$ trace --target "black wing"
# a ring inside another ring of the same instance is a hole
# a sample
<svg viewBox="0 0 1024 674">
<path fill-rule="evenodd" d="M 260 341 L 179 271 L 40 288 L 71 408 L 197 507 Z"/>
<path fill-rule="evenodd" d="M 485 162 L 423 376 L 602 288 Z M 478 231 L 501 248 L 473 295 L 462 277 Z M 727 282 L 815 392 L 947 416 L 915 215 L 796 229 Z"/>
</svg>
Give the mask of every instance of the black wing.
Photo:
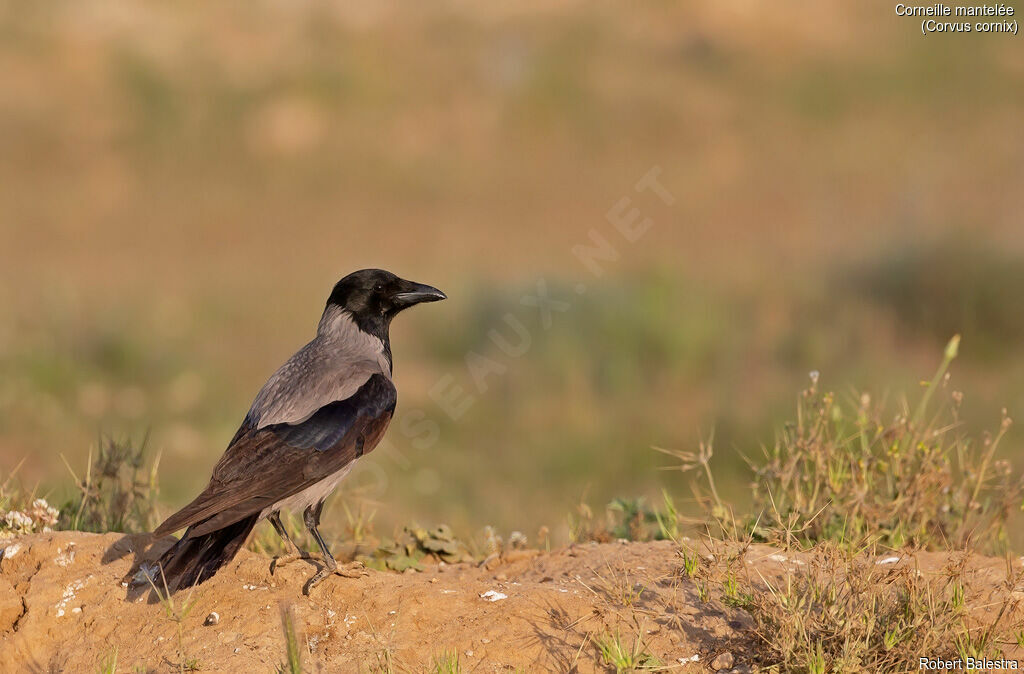
<svg viewBox="0 0 1024 674">
<path fill-rule="evenodd" d="M 189 535 L 200 535 L 223 528 L 303 490 L 332 475 L 376 445 L 388 426 L 396 404 L 396 389 L 383 374 L 374 374 L 350 398 L 325 405 L 306 420 L 297 424 L 275 424 L 257 430 L 247 418 L 215 468 L 208 486 L 194 501 L 166 520 L 155 532 L 159 537 L 190 525 Z"/>
</svg>

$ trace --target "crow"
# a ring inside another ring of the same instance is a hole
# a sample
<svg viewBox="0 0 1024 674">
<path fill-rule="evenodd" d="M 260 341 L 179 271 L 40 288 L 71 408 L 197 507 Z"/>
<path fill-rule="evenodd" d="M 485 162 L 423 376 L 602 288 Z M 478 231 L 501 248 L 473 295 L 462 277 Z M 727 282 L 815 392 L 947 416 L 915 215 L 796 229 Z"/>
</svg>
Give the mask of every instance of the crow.
<svg viewBox="0 0 1024 674">
<path fill-rule="evenodd" d="M 392 381 L 392 356 L 389 337 L 390 322 L 399 312 L 416 304 L 446 299 L 446 295 L 434 287 L 404 280 L 385 270 L 367 269 L 346 275 L 333 287 L 314 338 L 275 372 L 258 393 L 242 423 L 212 473 L 208 487 L 190 503 L 164 521 L 154 532 L 157 538 L 187 527 L 181 538 L 158 559 L 159 581 L 170 593 L 205 582 L 234 557 L 258 521 L 268 519 L 291 552 L 271 563 L 271 572 L 282 563 L 307 555 L 294 545 L 280 519 L 280 510 L 303 511 L 303 522 L 320 548 L 323 566 L 303 585 L 304 595 L 331 573 L 347 574 L 338 565 L 318 530 L 323 504 L 360 457 L 374 449 L 390 423 L 396 404 L 396 390 Z"/>
</svg>

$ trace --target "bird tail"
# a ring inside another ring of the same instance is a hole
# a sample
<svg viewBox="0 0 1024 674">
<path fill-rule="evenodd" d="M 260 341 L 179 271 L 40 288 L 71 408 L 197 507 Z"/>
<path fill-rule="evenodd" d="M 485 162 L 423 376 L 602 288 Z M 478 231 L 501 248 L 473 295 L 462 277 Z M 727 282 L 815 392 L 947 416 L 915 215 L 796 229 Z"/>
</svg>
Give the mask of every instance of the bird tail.
<svg viewBox="0 0 1024 674">
<path fill-rule="evenodd" d="M 259 512 L 215 531 L 199 535 L 190 535 L 194 528 L 202 524 L 202 521 L 188 528 L 179 540 L 161 556 L 157 563 L 159 568 L 153 579 L 156 586 L 163 592 L 165 582 L 167 592 L 173 593 L 180 589 L 194 586 L 204 582 L 210 578 L 223 566 L 233 559 L 245 541 L 259 519 Z"/>
</svg>

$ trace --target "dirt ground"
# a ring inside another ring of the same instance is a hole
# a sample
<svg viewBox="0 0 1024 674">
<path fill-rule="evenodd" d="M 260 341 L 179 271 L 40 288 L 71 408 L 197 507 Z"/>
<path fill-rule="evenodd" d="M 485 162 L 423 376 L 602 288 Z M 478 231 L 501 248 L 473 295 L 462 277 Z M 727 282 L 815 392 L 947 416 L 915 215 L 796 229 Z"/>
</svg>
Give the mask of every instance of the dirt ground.
<svg viewBox="0 0 1024 674">
<path fill-rule="evenodd" d="M 286 660 L 282 608 L 292 610 L 307 670 L 329 672 L 432 671 L 434 660 L 445 653 L 457 653 L 462 672 L 609 671 L 595 643 L 602 636 L 617 634 L 628 648 L 640 637 L 645 650 L 674 672 L 751 671 L 752 620 L 744 611 L 699 599 L 696 585 L 680 573 L 681 560 L 669 542 L 585 544 L 550 552 L 516 551 L 486 564 L 428 565 L 423 573 L 370 572 L 359 578 L 330 577 L 305 598 L 300 589 L 313 568 L 306 562 L 294 562 L 271 575 L 267 558 L 245 550 L 210 581 L 194 590 L 191 609 L 178 625 L 159 603 L 127 600 L 128 588 L 123 582 L 137 561 L 164 550 L 171 539 L 163 539 L 146 550 L 149 537 L 56 532 L 7 541 L 0 562 L 0 650 L 3 672 L 94 672 L 117 651 L 117 671 L 174 672 L 183 664 L 196 665 L 202 672 L 272 672 Z M 746 555 L 748 567 L 757 577 L 770 578 L 801 571 L 802 558 L 755 545 Z M 1005 560 L 976 558 L 976 578 L 991 578 L 993 589 L 1005 575 Z M 924 569 L 942 567 L 942 556 L 921 554 L 915 562 Z M 184 591 L 173 598 L 179 608 L 190 595 Z"/>
</svg>

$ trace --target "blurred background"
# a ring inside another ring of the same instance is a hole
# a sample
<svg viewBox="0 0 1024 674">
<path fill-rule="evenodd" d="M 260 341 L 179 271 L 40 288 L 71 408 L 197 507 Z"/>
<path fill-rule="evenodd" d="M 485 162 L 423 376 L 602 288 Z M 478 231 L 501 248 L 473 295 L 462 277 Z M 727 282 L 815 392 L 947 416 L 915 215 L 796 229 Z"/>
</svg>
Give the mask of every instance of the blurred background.
<svg viewBox="0 0 1024 674">
<path fill-rule="evenodd" d="M 953 375 L 969 428 L 996 428 L 1001 406 L 1018 417 L 1024 404 L 1023 312 L 1024 54 L 1019 38 L 1003 35 L 921 36 L 915 21 L 894 16 L 892 3 L 512 3 L 233 2 L 129 3 L 68 0 L 0 6 L 0 475 L 24 461 L 19 478 L 56 496 L 72 483 L 60 455 L 79 471 L 101 435 L 147 441 L 151 454 L 161 453 L 160 482 L 165 515 L 198 492 L 266 376 L 312 336 L 331 285 L 351 270 L 375 265 L 446 290 L 450 301 L 409 311 L 392 326 L 400 423 L 341 498 L 375 511 L 378 532 L 408 522 L 450 522 L 458 531 L 564 529 L 565 517 L 582 499 L 593 504 L 685 485 L 652 446 L 688 450 L 715 431 L 716 463 L 731 499 L 749 494 L 742 456 L 757 453 L 789 417 L 811 369 L 839 396 L 918 396 L 952 333 L 964 334 Z M 592 242 L 592 231 L 615 248 L 597 277 L 571 249 Z M 508 356 L 488 336 L 493 329 L 516 342 L 508 314 L 530 335 L 523 355 Z M 636 208 L 651 225 L 631 243 L 608 220 Z M 635 186 L 652 168 L 671 197 Z M 539 284 L 558 304 L 546 321 L 536 305 Z M 435 399 L 447 396 L 465 403 L 456 420 Z M 1001 452 L 1021 459 L 1022 445 L 1012 431 Z"/>
</svg>

